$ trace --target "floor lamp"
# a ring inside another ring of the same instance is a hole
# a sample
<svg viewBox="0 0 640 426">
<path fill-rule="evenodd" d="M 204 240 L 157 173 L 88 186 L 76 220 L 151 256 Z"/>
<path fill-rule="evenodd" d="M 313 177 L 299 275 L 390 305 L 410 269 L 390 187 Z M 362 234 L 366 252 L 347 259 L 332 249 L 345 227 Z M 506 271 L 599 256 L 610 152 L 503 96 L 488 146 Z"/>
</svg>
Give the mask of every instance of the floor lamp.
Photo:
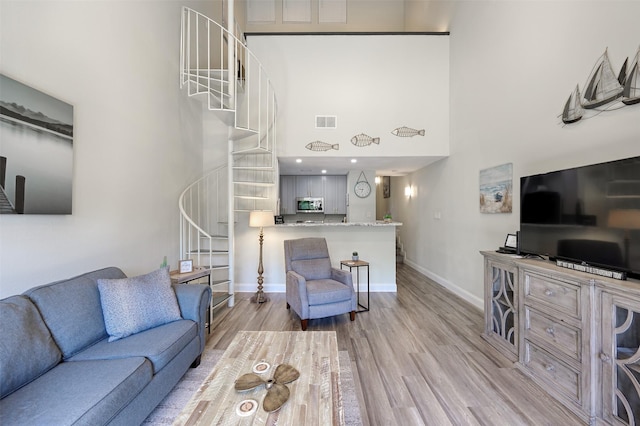
<svg viewBox="0 0 640 426">
<path fill-rule="evenodd" d="M 272 211 L 250 211 L 249 226 L 252 227 L 260 227 L 259 240 L 259 254 L 258 275 L 257 279 L 258 285 L 258 289 L 255 295 L 251 299 L 251 303 L 263 303 L 268 301 L 268 300 L 263 291 L 263 277 L 262 275 L 264 271 L 262 257 L 262 251 L 264 238 L 263 229 L 264 226 L 274 225 L 274 216 Z"/>
</svg>

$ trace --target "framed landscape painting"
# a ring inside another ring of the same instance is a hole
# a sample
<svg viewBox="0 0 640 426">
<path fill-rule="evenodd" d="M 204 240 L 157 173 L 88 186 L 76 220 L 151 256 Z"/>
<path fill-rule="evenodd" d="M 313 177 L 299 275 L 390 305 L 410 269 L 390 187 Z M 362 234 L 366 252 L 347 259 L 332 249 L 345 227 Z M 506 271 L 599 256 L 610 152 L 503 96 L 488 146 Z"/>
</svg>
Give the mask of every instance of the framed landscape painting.
<svg viewBox="0 0 640 426">
<path fill-rule="evenodd" d="M 1 74 L 0 76 L 0 214 L 56 214 L 67 215 L 72 213 L 73 137 L 73 106 Z"/>
<path fill-rule="evenodd" d="M 383 176 L 383 198 L 389 198 L 390 196 L 390 176 Z"/>
<path fill-rule="evenodd" d="M 479 185 L 480 213 L 512 213 L 512 200 L 513 196 L 512 181 L 512 164 L 510 163 L 486 169 L 480 171 Z"/>
</svg>

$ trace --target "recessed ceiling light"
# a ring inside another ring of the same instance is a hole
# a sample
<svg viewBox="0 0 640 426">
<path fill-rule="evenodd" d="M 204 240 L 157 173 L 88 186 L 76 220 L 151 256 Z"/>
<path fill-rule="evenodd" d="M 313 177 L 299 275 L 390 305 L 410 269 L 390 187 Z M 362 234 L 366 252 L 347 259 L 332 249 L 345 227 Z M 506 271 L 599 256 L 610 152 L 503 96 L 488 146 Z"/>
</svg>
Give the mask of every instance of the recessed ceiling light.
<svg viewBox="0 0 640 426">
<path fill-rule="evenodd" d="M 302 161 L 299 157 L 297 160 L 296 158 L 296 163 L 301 163 Z"/>
<path fill-rule="evenodd" d="M 357 159 L 351 159 L 351 163 L 356 163 L 357 161 Z"/>
<path fill-rule="evenodd" d="M 327 172 L 328 171 L 324 169 L 320 172 L 323 174 L 326 174 Z"/>
</svg>

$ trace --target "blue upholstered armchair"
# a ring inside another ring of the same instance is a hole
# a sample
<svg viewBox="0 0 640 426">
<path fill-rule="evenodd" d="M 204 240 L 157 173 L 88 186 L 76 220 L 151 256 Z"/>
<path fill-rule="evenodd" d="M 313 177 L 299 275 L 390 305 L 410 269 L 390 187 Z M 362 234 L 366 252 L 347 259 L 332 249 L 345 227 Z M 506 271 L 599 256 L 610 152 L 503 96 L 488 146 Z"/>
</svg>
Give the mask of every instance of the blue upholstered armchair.
<svg viewBox="0 0 640 426">
<path fill-rule="evenodd" d="M 346 313 L 350 313 L 351 322 L 355 320 L 356 308 L 356 295 L 353 288 L 352 276 L 350 272 L 331 267 L 331 263 L 325 238 L 303 238 L 298 240 L 284 240 L 286 281 L 286 291 L 287 309 L 292 308 L 300 317 L 302 331 L 307 329 L 308 319 L 322 318 Z"/>
</svg>

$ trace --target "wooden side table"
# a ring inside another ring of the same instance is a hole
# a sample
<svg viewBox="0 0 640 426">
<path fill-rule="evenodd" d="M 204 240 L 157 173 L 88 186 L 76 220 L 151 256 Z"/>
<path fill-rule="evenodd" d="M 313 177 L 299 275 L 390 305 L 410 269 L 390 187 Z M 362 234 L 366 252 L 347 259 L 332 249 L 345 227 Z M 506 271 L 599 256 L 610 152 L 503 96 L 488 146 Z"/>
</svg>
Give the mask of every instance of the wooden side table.
<svg viewBox="0 0 640 426">
<path fill-rule="evenodd" d="M 176 270 L 170 272 L 170 276 L 172 284 L 186 283 L 206 276 L 208 279 L 208 284 L 211 285 L 211 269 L 206 268 L 202 267 L 194 267 L 193 272 L 184 273 L 180 273 Z"/>
<path fill-rule="evenodd" d="M 172 284 L 179 284 L 188 283 L 195 280 L 202 278 L 207 277 L 208 285 L 211 289 L 211 269 L 203 267 L 194 267 L 193 272 L 184 273 L 180 273 L 176 270 L 170 272 L 170 276 Z M 208 315 L 209 319 L 206 325 L 207 333 L 210 334 L 211 329 L 211 325 L 213 321 L 213 309 L 211 301 L 208 308 Z"/>
<path fill-rule="evenodd" d="M 365 261 L 361 260 L 354 261 L 352 260 L 341 260 L 340 263 L 340 269 L 343 269 L 343 265 L 349 268 L 349 272 L 351 272 L 353 268 L 356 268 L 357 302 L 358 307 L 361 308 L 356 312 L 365 312 L 369 311 L 370 299 L 370 288 L 369 263 Z M 367 273 L 367 302 L 366 306 L 360 303 L 360 267 L 366 267 Z"/>
</svg>

